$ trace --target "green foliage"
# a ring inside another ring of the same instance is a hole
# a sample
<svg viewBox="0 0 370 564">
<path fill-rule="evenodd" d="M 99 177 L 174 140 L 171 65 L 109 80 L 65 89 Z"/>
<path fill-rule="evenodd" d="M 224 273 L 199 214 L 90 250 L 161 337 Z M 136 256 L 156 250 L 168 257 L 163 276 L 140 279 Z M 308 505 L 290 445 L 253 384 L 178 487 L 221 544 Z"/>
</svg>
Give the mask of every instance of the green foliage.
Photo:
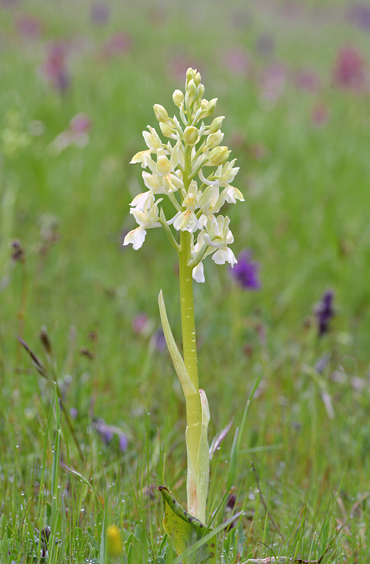
<svg viewBox="0 0 370 564">
<path fill-rule="evenodd" d="M 165 513 L 163 522 L 164 528 L 174 546 L 176 553 L 180 556 L 198 540 L 208 532 L 209 528 L 195 517 L 191 515 L 185 510 L 181 506 L 171 494 L 168 489 L 163 486 L 159 486 L 159 490 L 163 497 L 165 504 Z M 197 562 L 216 562 L 216 540 L 214 537 L 211 542 L 207 543 L 198 551 L 189 558 L 182 561 L 187 564 L 195 560 Z"/>
</svg>

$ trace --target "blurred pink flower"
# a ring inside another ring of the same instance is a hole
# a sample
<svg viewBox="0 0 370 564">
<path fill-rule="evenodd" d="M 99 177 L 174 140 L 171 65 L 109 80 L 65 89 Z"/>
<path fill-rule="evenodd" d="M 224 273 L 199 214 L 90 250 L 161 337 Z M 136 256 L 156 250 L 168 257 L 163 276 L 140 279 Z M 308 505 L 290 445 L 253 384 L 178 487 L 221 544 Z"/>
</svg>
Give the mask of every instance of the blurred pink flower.
<svg viewBox="0 0 370 564">
<path fill-rule="evenodd" d="M 49 83 L 57 90 L 62 92 L 66 91 L 70 83 L 70 77 L 68 72 L 66 58 L 67 60 L 67 49 L 65 44 L 61 42 L 54 42 L 49 45 L 46 60 L 40 67 L 40 72 Z"/>
<path fill-rule="evenodd" d="M 283 63 L 275 62 L 265 68 L 263 74 L 260 84 L 262 97 L 269 101 L 275 102 L 283 93 L 286 85 L 288 74 L 287 67 Z"/>
<path fill-rule="evenodd" d="M 333 67 L 332 76 L 332 81 L 335 86 L 342 89 L 360 92 L 365 90 L 367 86 L 367 65 L 362 55 L 359 50 L 351 45 L 343 45 L 337 53 L 337 57 Z"/>
<path fill-rule="evenodd" d="M 86 133 L 90 130 L 91 126 L 91 120 L 85 113 L 80 113 L 73 117 L 69 125 L 68 129 L 74 137 L 79 136 Z"/>
<path fill-rule="evenodd" d="M 226 52 L 223 57 L 223 61 L 224 65 L 231 73 L 236 74 L 241 74 L 246 75 L 250 69 L 250 63 L 249 58 L 245 50 L 239 47 L 234 47 Z"/>
<path fill-rule="evenodd" d="M 43 23 L 37 18 L 31 15 L 24 13 L 17 16 L 15 20 L 15 27 L 17 32 L 22 38 L 29 39 L 35 39 L 41 36 L 43 29 Z"/>
<path fill-rule="evenodd" d="M 318 91 L 320 87 L 320 79 L 317 73 L 313 69 L 305 68 L 301 68 L 294 73 L 293 78 L 296 87 L 302 90 L 306 90 L 306 91 L 314 93 Z"/>
<path fill-rule="evenodd" d="M 103 55 L 109 58 L 115 56 L 125 55 L 131 50 L 132 46 L 132 38 L 130 34 L 123 31 L 113 34 L 107 41 L 103 47 Z"/>
<path fill-rule="evenodd" d="M 322 127 L 328 123 L 330 117 L 330 113 L 329 108 L 326 104 L 322 102 L 318 102 L 313 106 L 311 113 L 311 123 L 316 127 Z"/>
<path fill-rule="evenodd" d="M 72 144 L 79 148 L 84 148 L 89 142 L 89 138 L 88 133 L 91 128 L 91 122 L 88 116 L 82 112 L 73 117 L 69 124 L 67 129 L 59 134 L 50 145 L 50 147 L 53 153 L 58 154 L 68 147 Z"/>
<path fill-rule="evenodd" d="M 147 328 L 150 323 L 149 319 L 146 313 L 138 313 L 140 314 L 136 315 L 132 322 L 132 327 L 135 333 L 138 334 L 146 333 Z"/>
</svg>

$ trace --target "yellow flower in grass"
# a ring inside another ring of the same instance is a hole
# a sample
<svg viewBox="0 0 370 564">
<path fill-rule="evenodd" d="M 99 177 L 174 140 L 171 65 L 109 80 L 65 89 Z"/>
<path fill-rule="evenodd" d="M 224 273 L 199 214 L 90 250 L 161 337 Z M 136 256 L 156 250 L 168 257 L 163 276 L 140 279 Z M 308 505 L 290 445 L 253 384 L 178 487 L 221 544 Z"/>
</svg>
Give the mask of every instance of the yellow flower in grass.
<svg viewBox="0 0 370 564">
<path fill-rule="evenodd" d="M 120 532 L 118 526 L 112 525 L 107 528 L 106 534 L 107 542 L 107 551 L 109 555 L 113 557 L 119 557 L 123 550 L 123 546 L 121 537 Z"/>
</svg>

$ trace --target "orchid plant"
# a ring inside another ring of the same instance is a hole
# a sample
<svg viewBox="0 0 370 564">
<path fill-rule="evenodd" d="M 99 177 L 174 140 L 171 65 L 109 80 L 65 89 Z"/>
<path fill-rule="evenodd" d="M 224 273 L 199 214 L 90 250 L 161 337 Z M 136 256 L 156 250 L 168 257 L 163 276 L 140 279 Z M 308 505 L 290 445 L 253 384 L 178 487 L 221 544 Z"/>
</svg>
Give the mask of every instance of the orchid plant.
<svg viewBox="0 0 370 564">
<path fill-rule="evenodd" d="M 229 246 L 234 238 L 229 226 L 230 218 L 219 213 L 225 203 L 233 204 L 244 199 L 240 191 L 231 185 L 239 169 L 235 164 L 235 159 L 229 160 L 230 150 L 221 144 L 225 135 L 220 131 L 225 116 L 217 117 L 208 125 L 203 121 L 214 113 L 218 99 L 207 100 L 203 98 L 205 90 L 199 72 L 189 68 L 186 74 L 185 93 L 175 89 L 172 100 L 179 110 L 179 119 L 175 116 L 171 118 L 163 106 L 156 104 L 153 109 L 165 142 L 151 125 L 143 134 L 147 149 L 136 154 L 130 163 L 140 163 L 143 169 L 142 176 L 147 190 L 133 198 L 130 211 L 139 226 L 127 234 L 124 240 L 124 245 L 132 244 L 135 250 L 142 248 L 148 229 L 162 227 L 178 256 L 183 350 L 183 357 L 176 344 L 168 321 L 162 291 L 159 295 L 159 305 L 162 325 L 168 348 L 183 390 L 186 402 L 187 494 L 188 512 L 175 510 L 178 504 L 170 509 L 171 499 L 166 488 L 160 487 L 170 511 L 178 514 L 184 521 L 190 517 L 190 522 L 205 523 L 209 473 L 209 454 L 207 431 L 210 416 L 207 398 L 204 390 L 199 388 L 193 292 L 193 280 L 201 283 L 205 281 L 203 260 L 210 254 L 215 263 L 221 265 L 228 262 L 232 267 L 238 262 Z M 173 216 L 167 219 L 161 204 L 166 196 L 173 206 Z M 167 521 L 167 532 L 171 527 Z"/>
</svg>

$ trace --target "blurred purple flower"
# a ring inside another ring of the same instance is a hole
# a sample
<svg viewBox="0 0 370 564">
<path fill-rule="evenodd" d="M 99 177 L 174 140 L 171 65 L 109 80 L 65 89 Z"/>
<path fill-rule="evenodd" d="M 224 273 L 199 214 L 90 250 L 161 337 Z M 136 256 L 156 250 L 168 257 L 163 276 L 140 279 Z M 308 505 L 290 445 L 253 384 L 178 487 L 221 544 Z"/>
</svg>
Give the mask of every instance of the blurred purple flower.
<svg viewBox="0 0 370 564">
<path fill-rule="evenodd" d="M 103 53 L 105 57 L 109 58 L 115 56 L 125 55 L 131 50 L 132 46 L 132 39 L 130 34 L 126 32 L 118 32 L 111 36 L 107 41 L 103 47 Z"/>
<path fill-rule="evenodd" d="M 128 444 L 128 439 L 126 435 L 120 428 L 113 426 L 109 425 L 101 418 L 96 418 L 93 422 L 92 426 L 103 441 L 107 446 L 111 443 L 115 435 L 119 436 L 118 437 L 119 443 L 119 448 L 121 452 L 126 452 Z"/>
<path fill-rule="evenodd" d="M 125 452 L 127 450 L 128 444 L 128 439 L 126 435 L 122 432 L 119 436 L 119 448 L 121 452 Z"/>
<path fill-rule="evenodd" d="M 166 342 L 164 334 L 162 330 L 163 329 L 159 329 L 153 334 L 152 341 L 154 345 L 154 346 L 158 351 L 163 353 L 166 349 Z"/>
<path fill-rule="evenodd" d="M 110 11 L 108 4 L 99 2 L 100 3 L 95 3 L 91 6 L 90 15 L 90 19 L 93 24 L 98 25 L 103 25 L 107 23 L 109 19 Z"/>
<path fill-rule="evenodd" d="M 68 89 L 70 82 L 70 77 L 68 72 L 66 60 L 67 56 L 67 50 L 65 44 L 59 42 L 55 42 L 49 45 L 46 61 L 41 65 L 40 70 L 45 79 L 57 90 L 64 92 Z"/>
<path fill-rule="evenodd" d="M 15 27 L 17 32 L 22 38 L 29 39 L 35 39 L 39 37 L 42 33 L 43 29 L 43 25 L 41 21 L 35 17 L 31 15 L 27 14 L 19 14 L 16 18 L 15 23 Z"/>
<path fill-rule="evenodd" d="M 286 67 L 283 63 L 275 62 L 265 68 L 263 74 L 261 82 L 261 86 L 262 94 L 263 98 L 269 101 L 275 102 L 283 93 L 286 85 L 288 72 Z"/>
<path fill-rule="evenodd" d="M 370 6 L 365 4 L 356 4 L 349 8 L 348 17 L 349 21 L 359 28 L 365 31 L 370 31 Z"/>
<path fill-rule="evenodd" d="M 233 494 L 229 494 L 226 507 L 225 508 L 225 521 L 229 518 L 235 509 L 237 498 L 236 494 L 232 493 Z M 230 523 L 226 529 L 228 532 L 232 529 L 237 527 L 238 523 L 238 519 L 235 519 Z"/>
<path fill-rule="evenodd" d="M 326 354 L 319 358 L 314 367 L 317 373 L 322 374 L 330 363 L 330 355 Z"/>
<path fill-rule="evenodd" d="M 254 291 L 261 289 L 261 282 L 259 278 L 259 267 L 258 263 L 251 260 L 252 256 L 252 250 L 242 250 L 238 257 L 238 263 L 234 267 L 229 269 L 230 275 L 242 289 Z"/>
<path fill-rule="evenodd" d="M 361 91 L 365 89 L 367 80 L 366 77 L 366 63 L 360 51 L 351 45 L 345 45 L 339 49 L 333 69 L 333 84 L 338 87 L 346 90 Z"/>
<path fill-rule="evenodd" d="M 315 308 L 314 310 L 318 326 L 318 336 L 321 337 L 329 331 L 329 326 L 330 320 L 334 317 L 335 313 L 333 307 L 334 292 L 331 290 L 327 290 L 323 295 L 319 304 Z"/>
<path fill-rule="evenodd" d="M 73 420 L 76 419 L 77 415 L 78 415 L 78 411 L 77 408 L 73 407 L 71 408 L 70 409 L 70 415 Z"/>
<path fill-rule="evenodd" d="M 306 68 L 300 68 L 294 75 L 294 82 L 297 88 L 308 91 L 309 92 L 314 93 L 318 91 L 320 86 L 320 79 L 318 75 L 314 70 Z"/>
<path fill-rule="evenodd" d="M 236 504 L 237 498 L 236 494 L 229 494 L 227 503 L 226 507 L 231 510 L 234 510 Z"/>
<path fill-rule="evenodd" d="M 93 427 L 106 445 L 109 445 L 113 438 L 114 434 L 114 432 L 112 431 L 110 426 L 106 424 L 104 420 L 100 418 L 97 418 L 93 423 Z"/>
<path fill-rule="evenodd" d="M 263 34 L 257 38 L 256 45 L 256 49 L 259 54 L 267 56 L 271 55 L 273 52 L 275 47 L 275 43 L 273 37 L 269 35 L 265 34 Z"/>
<path fill-rule="evenodd" d="M 232 73 L 236 74 L 240 74 L 246 75 L 250 69 L 250 62 L 247 54 L 245 50 L 239 47 L 235 47 L 226 52 L 223 58 L 223 62 L 225 67 Z"/>
</svg>

